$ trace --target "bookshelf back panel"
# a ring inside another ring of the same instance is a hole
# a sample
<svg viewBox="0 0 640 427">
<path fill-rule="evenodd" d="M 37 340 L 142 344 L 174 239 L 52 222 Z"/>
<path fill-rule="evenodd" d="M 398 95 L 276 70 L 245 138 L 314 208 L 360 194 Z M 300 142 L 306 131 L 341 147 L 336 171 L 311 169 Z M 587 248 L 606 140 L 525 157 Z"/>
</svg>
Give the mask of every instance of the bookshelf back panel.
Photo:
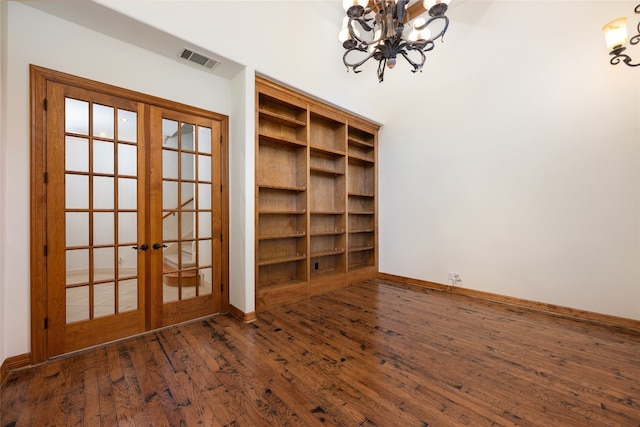
<svg viewBox="0 0 640 427">
<path fill-rule="evenodd" d="M 306 209 L 306 192 L 301 192 L 287 191 L 265 188 L 261 188 L 259 191 L 259 207 L 260 211 L 275 211 L 279 210 L 290 211 L 298 211 Z"/>
<path fill-rule="evenodd" d="M 348 189 L 349 193 L 375 196 L 375 169 L 373 164 L 364 164 L 359 162 L 349 161 L 349 181 Z"/>
<path fill-rule="evenodd" d="M 270 135 L 276 137 L 281 137 L 285 139 L 291 139 L 296 140 L 302 143 L 306 143 L 306 127 L 292 127 L 274 122 L 263 118 L 259 119 L 259 128 L 261 133 Z"/>
<path fill-rule="evenodd" d="M 303 282 L 307 280 L 306 275 L 306 261 L 293 261 L 284 263 L 264 266 L 259 267 L 258 277 L 258 286 L 261 287 L 286 283 Z"/>
<path fill-rule="evenodd" d="M 311 238 L 311 254 L 313 257 L 314 254 L 334 251 L 345 251 L 345 234 L 339 235 L 313 236 Z"/>
<path fill-rule="evenodd" d="M 373 148 L 365 147 L 353 144 L 349 144 L 348 155 L 353 156 L 360 158 L 366 159 L 374 162 L 375 156 Z"/>
<path fill-rule="evenodd" d="M 349 231 L 372 230 L 375 228 L 374 215 L 350 215 L 348 219 L 349 225 Z"/>
<path fill-rule="evenodd" d="M 277 235 L 306 234 L 306 215 L 297 215 L 281 214 L 274 215 L 270 214 L 268 215 L 259 215 L 259 222 L 258 237 L 265 237 Z"/>
<path fill-rule="evenodd" d="M 337 232 L 340 233 L 345 231 L 344 215 L 311 215 L 311 234 L 317 234 Z"/>
<path fill-rule="evenodd" d="M 301 103 L 294 105 L 281 99 L 275 98 L 264 93 L 260 93 L 258 102 L 259 108 L 291 119 L 295 121 L 306 122 L 306 106 Z"/>
<path fill-rule="evenodd" d="M 310 135 L 310 145 L 317 147 L 322 147 L 343 152 L 345 152 L 346 144 L 346 128 L 344 124 L 316 114 L 311 114 Z"/>
<path fill-rule="evenodd" d="M 313 212 L 345 212 L 345 206 L 344 176 L 334 176 L 315 173 L 311 175 L 310 192 L 310 210 Z"/>
<path fill-rule="evenodd" d="M 259 261 L 267 261 L 276 258 L 287 257 L 304 256 L 306 251 L 306 239 L 304 238 L 288 238 L 268 240 L 261 240 L 259 246 Z"/>
<path fill-rule="evenodd" d="M 290 187 L 306 187 L 306 150 L 303 148 L 285 148 L 268 144 L 259 144 L 259 161 L 256 180 L 261 185 L 270 185 Z"/>
<path fill-rule="evenodd" d="M 372 250 L 352 252 L 348 254 L 348 261 L 349 269 L 355 269 L 367 267 L 375 265 L 375 256 L 373 248 Z"/>
<path fill-rule="evenodd" d="M 311 273 L 312 279 L 316 276 L 324 275 L 332 273 L 342 273 L 346 271 L 346 254 L 339 254 L 336 255 L 317 257 L 311 259 Z"/>
<path fill-rule="evenodd" d="M 373 232 L 369 232 L 367 233 L 361 233 L 349 234 L 349 248 L 372 247 L 374 246 L 374 239 L 375 237 Z"/>
<path fill-rule="evenodd" d="M 333 171 L 340 174 L 344 174 L 345 170 L 345 156 L 338 156 L 328 153 L 312 149 L 310 157 L 310 168 L 316 168 L 328 171 Z"/>
<path fill-rule="evenodd" d="M 349 125 L 349 138 L 357 141 L 361 141 L 363 145 L 367 145 L 373 148 L 375 141 L 375 135 L 371 133 L 357 128 Z"/>
<path fill-rule="evenodd" d="M 375 208 L 375 202 L 373 197 L 349 197 L 348 204 L 348 209 L 349 213 L 360 212 L 374 212 Z"/>
</svg>

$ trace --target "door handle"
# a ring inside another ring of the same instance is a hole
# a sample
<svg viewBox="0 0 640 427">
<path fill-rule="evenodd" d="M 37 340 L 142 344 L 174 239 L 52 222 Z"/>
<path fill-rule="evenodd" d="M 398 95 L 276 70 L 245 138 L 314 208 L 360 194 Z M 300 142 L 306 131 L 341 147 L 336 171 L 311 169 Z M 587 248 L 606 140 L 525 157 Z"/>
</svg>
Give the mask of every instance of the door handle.
<svg viewBox="0 0 640 427">
<path fill-rule="evenodd" d="M 152 247 L 153 247 L 154 251 L 155 250 L 162 248 L 166 248 L 167 246 L 168 245 L 158 243 L 154 243 Z"/>
<path fill-rule="evenodd" d="M 144 244 L 140 246 L 133 246 L 132 249 L 137 250 L 141 250 L 146 251 L 148 249 L 148 245 L 146 244 Z"/>
</svg>

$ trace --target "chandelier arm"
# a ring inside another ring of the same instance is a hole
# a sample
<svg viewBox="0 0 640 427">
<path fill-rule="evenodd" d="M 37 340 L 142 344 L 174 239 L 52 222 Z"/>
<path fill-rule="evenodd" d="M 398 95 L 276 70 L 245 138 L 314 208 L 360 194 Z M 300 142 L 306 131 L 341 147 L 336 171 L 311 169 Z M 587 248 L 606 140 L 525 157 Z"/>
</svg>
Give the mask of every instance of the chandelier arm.
<svg viewBox="0 0 640 427">
<path fill-rule="evenodd" d="M 356 40 L 362 44 L 366 42 L 366 41 L 360 38 L 355 31 L 353 21 L 358 22 L 363 30 L 368 33 L 369 32 L 373 32 L 374 28 L 368 23 L 375 19 L 375 15 L 372 17 L 367 15 L 375 11 L 371 8 L 365 8 L 361 6 L 353 6 L 348 9 L 347 14 L 348 19 L 347 27 L 349 34 L 352 40 Z M 375 27 L 375 21 L 374 24 Z"/>
<path fill-rule="evenodd" d="M 429 39 L 429 41 L 434 41 L 440 38 L 444 41 L 444 35 L 448 29 L 449 23 L 449 18 L 445 15 L 438 15 L 432 17 L 426 21 L 424 25 L 415 27 L 416 31 L 421 31 L 425 29 L 434 22 L 438 20 L 444 20 L 445 23 L 441 31 L 437 34 Z"/>
<path fill-rule="evenodd" d="M 430 40 L 428 40 L 425 46 L 422 50 L 423 52 L 427 52 L 432 50 L 435 48 L 435 44 L 434 41 Z"/>
<path fill-rule="evenodd" d="M 364 40 L 357 36 L 351 25 L 351 21 L 350 20 L 348 25 L 347 25 L 351 38 L 358 41 L 360 47 L 367 48 L 372 45 L 376 45 L 380 43 L 384 38 L 382 30 L 379 39 L 368 41 Z M 366 32 L 371 32 L 375 34 L 375 30 L 369 26 L 370 29 Z M 371 20 L 372 18 L 368 19 Z"/>
<path fill-rule="evenodd" d="M 407 43 L 407 50 L 418 50 L 424 52 L 428 52 L 434 49 L 435 45 L 434 41 L 432 40 L 423 40 L 419 42 L 417 42 Z"/>
<path fill-rule="evenodd" d="M 637 25 L 636 30 L 637 34 L 630 38 L 630 44 L 635 45 L 639 43 L 640 43 L 640 20 Z M 640 4 L 639 4 L 635 7 L 634 11 L 636 14 L 640 14 Z"/>
<path fill-rule="evenodd" d="M 380 60 L 379 63 L 377 73 L 379 81 L 379 83 L 382 83 L 384 79 L 384 74 L 386 66 L 387 60 L 385 57 L 384 59 Z"/>
<path fill-rule="evenodd" d="M 418 44 L 410 43 L 403 43 L 400 47 L 402 48 L 399 52 L 405 59 L 413 68 L 412 73 L 422 69 L 426 60 L 425 52 L 429 51 L 433 49 L 434 45 L 433 41 L 427 41 L 423 48 L 423 43 Z M 412 60 L 408 53 L 411 51 L 415 51 L 419 53 L 421 60 L 417 62 Z"/>
<path fill-rule="evenodd" d="M 356 40 L 361 43 L 366 43 L 366 41 L 360 38 L 355 31 L 353 27 L 353 20 L 357 21 L 366 32 L 369 32 L 373 30 L 366 21 L 370 21 L 372 18 L 367 19 L 365 18 L 358 18 L 350 17 L 347 26 L 350 36 L 352 40 Z"/>
<path fill-rule="evenodd" d="M 413 50 L 418 52 L 421 56 L 421 61 L 417 62 L 415 62 L 409 57 L 408 52 L 404 50 L 400 51 L 400 53 L 405 59 L 413 68 L 412 72 L 417 72 L 417 71 L 422 69 L 426 60 L 426 56 L 422 50 L 418 49 L 413 49 Z"/>
<path fill-rule="evenodd" d="M 610 53 L 613 57 L 611 58 L 610 62 L 612 65 L 616 65 L 620 63 L 620 62 L 624 62 L 626 65 L 634 67 L 640 66 L 640 63 L 636 63 L 634 64 L 632 63 L 632 59 L 629 55 L 625 54 L 622 54 L 619 48 L 616 52 L 615 50 Z"/>
<path fill-rule="evenodd" d="M 349 19 L 349 26 L 353 26 L 352 22 L 354 21 L 358 22 L 363 29 L 367 32 L 369 32 L 373 30 L 373 28 L 369 25 L 368 21 L 370 21 L 374 18 L 367 18 L 363 16 L 358 18 L 353 17 Z"/>
<path fill-rule="evenodd" d="M 353 48 L 347 49 L 343 56 L 343 62 L 347 68 L 351 68 L 356 74 L 362 71 L 357 69 L 357 68 L 361 66 L 371 58 L 373 57 L 375 53 L 370 53 L 367 57 L 360 61 L 353 63 L 348 62 L 347 55 L 353 51 L 367 52 L 367 49 L 363 49 L 359 47 L 355 47 Z"/>
</svg>

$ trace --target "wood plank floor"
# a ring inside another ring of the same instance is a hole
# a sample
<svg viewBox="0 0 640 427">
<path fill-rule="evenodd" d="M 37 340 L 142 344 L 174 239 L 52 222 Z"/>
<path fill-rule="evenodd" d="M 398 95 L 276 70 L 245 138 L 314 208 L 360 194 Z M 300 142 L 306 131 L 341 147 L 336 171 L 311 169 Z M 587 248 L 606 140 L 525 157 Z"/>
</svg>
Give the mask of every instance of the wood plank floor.
<svg viewBox="0 0 640 427">
<path fill-rule="evenodd" d="M 481 426 L 510 425 L 533 426 L 640 426 L 640 334 L 547 315 L 537 312 L 411 287 L 380 281 L 367 282 L 260 314 L 256 323 L 244 324 L 223 315 L 158 331 L 55 360 L 33 368 L 11 372 L 2 391 L 0 426 L 324 426 Z"/>
</svg>

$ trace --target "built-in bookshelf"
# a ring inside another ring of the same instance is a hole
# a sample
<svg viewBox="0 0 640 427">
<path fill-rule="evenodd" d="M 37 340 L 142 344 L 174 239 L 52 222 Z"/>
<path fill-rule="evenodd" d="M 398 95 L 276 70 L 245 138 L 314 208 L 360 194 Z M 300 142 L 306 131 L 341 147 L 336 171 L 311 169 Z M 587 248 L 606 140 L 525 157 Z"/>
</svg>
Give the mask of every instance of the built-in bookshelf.
<svg viewBox="0 0 640 427">
<path fill-rule="evenodd" d="M 343 287 L 355 281 L 374 277 L 377 273 L 377 256 L 376 147 L 378 126 L 374 124 L 262 78 L 256 79 L 256 309 L 260 311 L 269 307 L 306 298 L 312 295 Z"/>
<path fill-rule="evenodd" d="M 376 262 L 376 177 L 375 134 L 370 133 L 354 127 L 348 127 L 348 165 L 349 171 L 348 194 L 349 233 L 348 266 L 350 270 L 360 269 L 375 266 Z"/>
</svg>

